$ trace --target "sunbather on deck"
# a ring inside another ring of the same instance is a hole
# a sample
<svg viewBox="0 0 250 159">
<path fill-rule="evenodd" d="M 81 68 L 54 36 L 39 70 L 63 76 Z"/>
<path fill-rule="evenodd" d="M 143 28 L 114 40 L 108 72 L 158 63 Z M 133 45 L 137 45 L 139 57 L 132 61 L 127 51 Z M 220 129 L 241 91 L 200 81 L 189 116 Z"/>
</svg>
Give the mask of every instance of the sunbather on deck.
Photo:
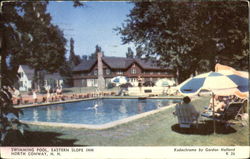
<svg viewBox="0 0 250 159">
<path fill-rule="evenodd" d="M 213 111 L 213 107 L 214 105 L 214 110 L 215 112 L 220 113 L 218 112 L 223 112 L 226 107 L 227 106 L 226 101 L 224 101 L 222 97 L 217 95 L 215 95 L 215 97 L 210 99 L 210 102 L 208 108 L 203 112 L 206 112 Z"/>
</svg>

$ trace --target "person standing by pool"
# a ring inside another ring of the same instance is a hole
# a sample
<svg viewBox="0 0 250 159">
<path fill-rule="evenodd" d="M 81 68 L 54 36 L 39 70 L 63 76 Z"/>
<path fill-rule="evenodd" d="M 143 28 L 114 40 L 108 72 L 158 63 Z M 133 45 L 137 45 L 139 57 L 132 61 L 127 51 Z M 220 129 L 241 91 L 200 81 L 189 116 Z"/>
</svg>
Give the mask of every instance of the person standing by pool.
<svg viewBox="0 0 250 159">
<path fill-rule="evenodd" d="M 37 103 L 37 96 L 36 92 L 38 92 L 34 89 L 32 90 L 33 100 L 33 104 Z"/>
<path fill-rule="evenodd" d="M 21 94 L 19 90 L 15 88 L 13 88 L 14 93 L 13 96 L 17 101 L 17 105 L 19 105 L 21 103 L 22 99 L 22 98 Z"/>
<path fill-rule="evenodd" d="M 50 96 L 50 86 L 48 86 L 50 85 L 46 86 L 47 95 L 46 102 L 49 102 Z"/>
<path fill-rule="evenodd" d="M 167 87 L 167 95 L 172 95 L 172 93 L 171 86 L 169 84 Z"/>
<path fill-rule="evenodd" d="M 56 93 L 58 98 L 59 98 L 60 102 L 62 99 L 62 88 L 61 87 L 57 87 Z"/>
<path fill-rule="evenodd" d="M 144 80 L 140 77 L 142 76 L 138 76 L 138 80 L 137 78 L 138 82 L 138 86 L 141 87 L 142 87 L 142 80 Z"/>
</svg>

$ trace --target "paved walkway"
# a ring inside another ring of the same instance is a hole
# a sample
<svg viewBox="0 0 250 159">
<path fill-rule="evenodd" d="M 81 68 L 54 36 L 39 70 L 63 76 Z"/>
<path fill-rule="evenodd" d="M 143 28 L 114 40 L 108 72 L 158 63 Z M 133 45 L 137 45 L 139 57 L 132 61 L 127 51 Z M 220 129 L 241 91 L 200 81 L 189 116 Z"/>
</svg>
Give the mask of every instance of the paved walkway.
<svg viewBox="0 0 250 159">
<path fill-rule="evenodd" d="M 37 94 L 37 100 L 33 99 L 33 96 L 31 95 L 26 94 L 22 94 L 22 97 L 20 101 L 16 98 L 13 98 L 13 104 L 16 105 L 25 105 L 35 103 L 33 104 L 39 103 L 52 102 L 62 101 L 69 100 L 77 99 L 88 98 L 102 96 L 113 96 L 117 93 L 113 91 L 104 91 L 102 92 L 97 92 L 79 93 L 68 93 L 60 95 L 52 94 L 50 94 L 50 96 L 47 100 L 47 94 Z"/>
</svg>

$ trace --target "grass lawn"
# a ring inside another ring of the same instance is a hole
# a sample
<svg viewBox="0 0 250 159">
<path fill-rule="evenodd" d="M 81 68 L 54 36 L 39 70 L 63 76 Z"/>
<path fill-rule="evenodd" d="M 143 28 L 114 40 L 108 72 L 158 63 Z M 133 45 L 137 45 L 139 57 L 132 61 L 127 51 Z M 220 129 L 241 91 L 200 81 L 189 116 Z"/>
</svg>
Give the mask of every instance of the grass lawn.
<svg viewBox="0 0 250 159">
<path fill-rule="evenodd" d="M 80 129 L 39 126 L 30 126 L 25 132 L 22 138 L 13 133 L 8 135 L 4 144 L 5 145 L 32 146 L 237 146 L 235 145 L 246 146 L 249 144 L 249 126 L 242 127 L 239 125 L 234 125 L 226 129 L 224 126 L 217 123 L 217 133 L 213 135 L 213 122 L 210 120 L 206 120 L 204 124 L 199 124 L 199 129 L 192 129 L 188 130 L 179 128 L 177 124 L 177 118 L 171 114 L 174 109 L 173 107 L 160 112 L 128 123 L 104 130 L 96 130 Z M 209 101 L 209 97 L 203 97 L 193 101 L 193 103 L 197 109 L 201 111 L 205 105 L 207 105 Z"/>
</svg>

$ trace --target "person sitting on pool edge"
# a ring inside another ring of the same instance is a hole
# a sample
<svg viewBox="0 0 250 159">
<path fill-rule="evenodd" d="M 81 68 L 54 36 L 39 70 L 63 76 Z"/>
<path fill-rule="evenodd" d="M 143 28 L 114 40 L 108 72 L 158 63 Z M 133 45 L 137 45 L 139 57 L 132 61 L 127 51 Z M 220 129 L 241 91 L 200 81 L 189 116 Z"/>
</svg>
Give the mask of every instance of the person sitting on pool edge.
<svg viewBox="0 0 250 159">
<path fill-rule="evenodd" d="M 191 118 L 194 122 L 195 121 L 198 119 L 200 113 L 196 110 L 194 106 L 190 103 L 191 101 L 190 97 L 187 96 L 183 98 L 183 102 L 182 103 L 177 105 L 176 108 L 176 110 L 177 111 L 173 112 L 173 114 L 178 116 L 177 112 L 180 112 L 178 111 L 177 110 L 177 109 L 181 109 L 182 110 L 181 112 L 185 113 L 186 116 Z"/>
</svg>

